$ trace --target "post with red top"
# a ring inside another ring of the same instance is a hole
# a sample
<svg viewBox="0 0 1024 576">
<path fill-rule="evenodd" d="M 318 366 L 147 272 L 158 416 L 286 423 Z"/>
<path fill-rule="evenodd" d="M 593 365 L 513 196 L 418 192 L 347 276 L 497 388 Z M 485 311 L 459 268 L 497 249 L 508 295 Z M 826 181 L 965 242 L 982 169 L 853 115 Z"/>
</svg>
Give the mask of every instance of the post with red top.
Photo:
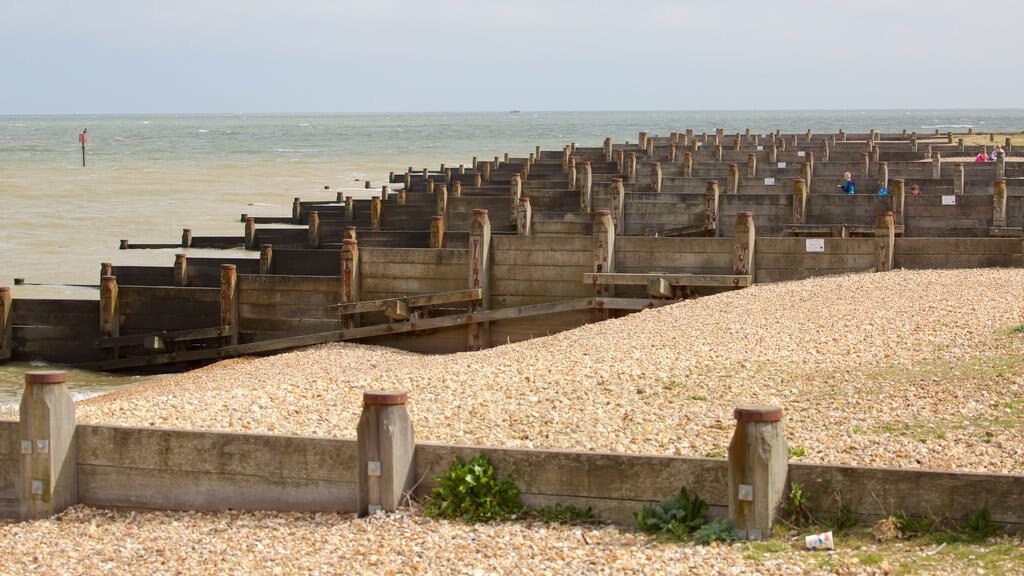
<svg viewBox="0 0 1024 576">
<path fill-rule="evenodd" d="M 414 481 L 414 459 L 415 443 L 412 423 L 406 408 L 407 393 L 402 391 L 369 391 L 363 393 L 363 408 L 357 428 L 357 448 L 358 458 L 357 483 L 358 487 L 357 506 L 358 515 L 365 516 L 381 511 L 394 512 L 401 503 L 403 496 L 412 488 Z"/>
<path fill-rule="evenodd" d="M 221 325 L 230 331 L 228 345 L 238 345 L 238 293 L 236 264 L 221 264 L 220 291 L 220 319 Z"/>
<path fill-rule="evenodd" d="M 78 502 L 77 477 L 77 462 L 74 435 L 76 424 L 74 403 L 67 389 L 67 373 L 62 371 L 34 371 L 25 373 L 25 386 L 20 406 L 21 500 L 21 520 L 30 520 L 47 518 Z"/>
<path fill-rule="evenodd" d="M 12 300 L 10 287 L 6 286 L 0 286 L 0 360 L 6 360 L 11 358 L 13 353 L 12 334 L 13 327 L 11 310 Z"/>
<path fill-rule="evenodd" d="M 780 407 L 767 406 L 737 407 L 733 412 L 737 423 L 728 451 L 729 515 L 743 538 L 750 540 L 761 540 L 769 536 L 785 492 L 785 484 L 788 472 L 788 452 L 782 422 L 783 411 Z"/>
</svg>

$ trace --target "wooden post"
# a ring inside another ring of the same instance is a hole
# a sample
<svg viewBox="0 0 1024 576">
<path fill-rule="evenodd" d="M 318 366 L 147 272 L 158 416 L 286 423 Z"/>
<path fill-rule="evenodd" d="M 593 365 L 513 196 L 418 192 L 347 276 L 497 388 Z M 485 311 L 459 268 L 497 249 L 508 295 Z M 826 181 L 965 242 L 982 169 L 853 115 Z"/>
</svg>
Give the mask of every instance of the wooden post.
<svg viewBox="0 0 1024 576">
<path fill-rule="evenodd" d="M 888 173 L 888 162 L 877 162 L 876 166 L 877 173 L 876 192 L 884 188 L 888 189 L 888 182 L 889 178 Z"/>
<path fill-rule="evenodd" d="M 1001 179 L 994 182 L 993 195 L 993 227 L 1005 227 L 1007 224 L 1007 185 L 1005 180 Z"/>
<path fill-rule="evenodd" d="M 673 163 L 677 162 L 677 147 L 675 143 L 669 144 L 668 153 L 668 162 Z"/>
<path fill-rule="evenodd" d="M 100 337 L 120 337 L 119 328 L 118 287 L 115 276 L 102 276 L 100 284 Z M 119 355 L 119 348 L 115 346 L 110 348 L 110 353 L 115 360 Z"/>
<path fill-rule="evenodd" d="M 932 165 L 932 179 L 940 179 L 942 161 L 941 160 L 941 154 L 937 152 L 933 154 Z"/>
<path fill-rule="evenodd" d="M 577 188 L 577 170 L 575 158 L 571 158 L 569 164 L 569 168 L 567 172 L 567 190 L 571 191 L 575 191 Z"/>
<path fill-rule="evenodd" d="M 358 302 L 360 298 L 359 254 L 357 241 L 353 239 L 344 239 L 342 243 L 341 258 L 341 303 L 346 304 Z M 343 326 L 347 329 L 358 327 L 359 323 L 359 316 L 355 314 L 342 315 Z"/>
<path fill-rule="evenodd" d="M 754 276 L 755 234 L 755 227 L 752 212 L 737 212 L 734 231 L 736 258 L 734 264 L 734 275 L 749 275 Z"/>
<path fill-rule="evenodd" d="M 487 162 L 483 163 L 483 168 L 482 179 L 485 181 L 490 181 L 491 177 L 491 164 Z"/>
<path fill-rule="evenodd" d="M 995 179 L 1005 179 L 1005 156 L 1001 156 L 996 159 L 995 165 Z"/>
<path fill-rule="evenodd" d="M 434 194 L 435 186 L 435 182 L 431 179 L 426 177 L 425 181 L 427 194 Z"/>
<path fill-rule="evenodd" d="M 895 239 L 894 219 L 892 211 L 878 214 L 876 236 L 876 253 L 877 257 L 876 272 L 884 272 L 892 270 L 894 259 L 893 251 Z"/>
<path fill-rule="evenodd" d="M 461 197 L 462 185 L 461 180 L 453 180 L 452 185 L 451 197 L 457 198 Z"/>
<path fill-rule="evenodd" d="M 756 177 L 757 157 L 756 153 L 749 153 L 748 156 L 747 169 L 746 174 L 748 178 L 752 178 Z"/>
<path fill-rule="evenodd" d="M 511 210 L 510 217 L 510 221 L 513 225 L 516 221 L 516 215 L 522 191 L 522 182 L 519 172 L 512 175 L 510 187 L 510 206 Z"/>
<path fill-rule="evenodd" d="M 220 282 L 220 318 L 221 326 L 231 327 L 230 345 L 238 345 L 238 293 L 236 264 L 222 264 Z"/>
<path fill-rule="evenodd" d="M 905 181 L 902 179 L 894 179 L 892 185 L 890 192 L 891 198 L 891 208 L 893 215 L 894 225 L 904 225 L 905 191 Z"/>
<path fill-rule="evenodd" d="M 443 248 L 445 237 L 445 216 L 440 215 L 432 216 L 431 225 L 430 248 L 437 249 Z"/>
<path fill-rule="evenodd" d="M 646 143 L 645 150 L 647 155 L 653 157 L 655 153 L 655 143 L 653 138 L 649 138 Z"/>
<path fill-rule="evenodd" d="M 737 151 L 741 150 L 741 137 L 739 133 L 736 133 L 734 137 L 733 143 L 732 150 Z"/>
<path fill-rule="evenodd" d="M 795 179 L 794 184 L 792 202 L 792 220 L 794 224 L 802 224 L 806 222 L 806 213 L 807 191 L 806 182 L 802 179 Z"/>
<path fill-rule="evenodd" d="M 918 138 L 916 132 L 912 132 L 910 138 L 910 144 L 912 152 L 918 152 Z"/>
<path fill-rule="evenodd" d="M 244 236 L 244 245 L 246 250 L 251 250 L 255 248 L 255 235 L 256 231 L 255 220 L 253 217 L 247 217 L 245 221 Z"/>
<path fill-rule="evenodd" d="M 580 208 L 582 212 L 590 213 L 592 209 L 592 167 L 590 161 L 585 161 L 583 165 L 583 175 L 578 184 L 580 195 Z"/>
<path fill-rule="evenodd" d="M 187 255 L 183 253 L 175 254 L 174 273 L 174 286 L 183 287 L 188 285 Z"/>
<path fill-rule="evenodd" d="M 261 248 L 259 268 L 259 274 L 264 275 L 272 274 L 273 268 L 273 250 L 271 244 L 263 244 Z"/>
<path fill-rule="evenodd" d="M 611 212 L 606 210 L 596 211 L 596 216 L 593 228 L 593 273 L 615 273 L 615 226 Z M 594 284 L 595 297 L 614 296 L 614 285 L 604 284 Z M 601 320 L 609 318 L 609 311 L 603 308 L 595 309 L 595 320 Z"/>
<path fill-rule="evenodd" d="M 865 186 L 869 182 L 870 174 L 870 155 L 866 152 L 860 153 L 861 167 L 861 172 L 860 177 L 861 181 L 865 183 Z"/>
<path fill-rule="evenodd" d="M 67 389 L 67 373 L 62 371 L 33 371 L 25 373 L 25 386 L 20 405 L 21 476 L 20 480 L 21 520 L 47 519 L 78 502 L 77 459 L 75 438 L 76 420 L 74 402 Z"/>
<path fill-rule="evenodd" d="M 7 360 L 11 358 L 13 354 L 13 343 L 12 339 L 13 327 L 11 309 L 12 304 L 11 289 L 7 286 L 0 286 L 0 360 Z"/>
<path fill-rule="evenodd" d="M 446 217 L 447 213 L 447 202 L 448 196 L 446 184 L 441 183 L 435 187 L 436 207 L 436 215 Z"/>
<path fill-rule="evenodd" d="M 357 512 L 359 516 L 366 516 L 380 511 L 393 512 L 399 507 L 406 493 L 412 489 L 416 479 L 414 459 L 415 445 L 413 427 L 406 408 L 407 393 L 392 391 L 371 391 L 363 393 L 363 408 L 357 427 L 357 485 L 358 489 Z"/>
<path fill-rule="evenodd" d="M 491 229 L 487 209 L 474 209 L 469 226 L 469 261 L 468 280 L 469 288 L 480 288 L 482 292 L 482 300 L 478 303 L 471 303 L 470 312 L 490 309 L 490 251 Z M 469 350 L 479 350 L 489 347 L 489 324 L 485 322 L 473 322 L 468 326 L 467 345 Z"/>
<path fill-rule="evenodd" d="M 404 174 L 404 185 L 403 190 L 409 192 L 407 191 L 411 191 L 412 181 L 412 173 L 411 169 Z"/>
<path fill-rule="evenodd" d="M 620 149 L 616 155 L 617 173 L 622 174 L 626 172 L 626 158 L 624 150 Z"/>
<path fill-rule="evenodd" d="M 734 414 L 737 424 L 728 449 L 728 467 L 729 515 L 743 538 L 749 540 L 761 540 L 769 537 L 785 493 L 788 470 L 788 451 L 782 423 L 782 409 L 774 406 L 754 406 L 736 408 Z"/>
<path fill-rule="evenodd" d="M 181 245 L 182 248 L 187 248 L 191 247 L 192 241 L 192 233 L 191 229 L 184 228 L 182 232 Z"/>
<path fill-rule="evenodd" d="M 630 153 L 629 157 L 629 161 L 627 165 L 627 178 L 630 183 L 637 183 L 637 157 L 636 153 Z"/>
<path fill-rule="evenodd" d="M 959 162 L 954 164 L 953 175 L 953 181 L 954 195 L 962 195 L 964 192 L 965 181 L 964 170 L 964 164 Z M 939 170 L 933 168 L 933 174 Z"/>
<path fill-rule="evenodd" d="M 771 165 L 776 165 L 778 161 L 778 147 L 774 144 L 772 144 L 769 150 L 769 161 Z"/>
<path fill-rule="evenodd" d="M 342 240 L 348 239 L 353 240 L 357 240 L 357 228 L 354 226 L 345 226 L 343 229 Z"/>
<path fill-rule="evenodd" d="M 825 162 L 829 162 L 830 152 L 830 147 L 829 142 L 827 139 L 823 141 L 822 156 L 821 160 Z"/>
<path fill-rule="evenodd" d="M 736 195 L 738 191 L 739 172 L 737 164 L 730 163 L 728 166 L 726 192 L 729 194 Z"/>
<path fill-rule="evenodd" d="M 613 162 L 613 147 L 611 138 L 605 138 L 603 145 L 604 158 L 605 162 Z"/>
<path fill-rule="evenodd" d="M 101 281 L 104 276 L 113 276 L 113 269 L 112 264 L 108 262 L 103 262 L 105 263 L 101 263 L 101 272 L 100 277 Z"/>
<path fill-rule="evenodd" d="M 693 157 L 693 152 L 685 152 L 683 158 L 683 177 L 692 177 Z"/>
<path fill-rule="evenodd" d="M 407 192 L 405 189 L 401 189 L 398 193 L 398 204 L 401 205 L 406 205 L 407 201 Z"/>
<path fill-rule="evenodd" d="M 353 221 L 355 216 L 354 207 L 354 198 L 351 196 L 345 196 L 344 200 L 345 204 L 345 219 L 349 221 Z M 404 190 L 401 191 L 404 193 Z"/>
<path fill-rule="evenodd" d="M 653 166 L 653 177 L 652 188 L 655 193 L 660 193 L 662 189 L 663 174 L 661 164 L 660 162 L 655 162 Z"/>
<path fill-rule="evenodd" d="M 531 236 L 532 209 L 529 197 L 521 197 L 516 216 L 516 227 L 517 235 L 526 236 Z"/>
<path fill-rule="evenodd" d="M 307 247 L 314 249 L 319 247 L 319 222 L 318 211 L 313 210 L 309 213 L 307 233 Z"/>
<path fill-rule="evenodd" d="M 621 178 L 612 178 L 610 186 L 611 212 L 616 235 L 623 235 L 625 225 L 624 218 L 624 197 L 625 195 L 623 183 Z"/>
<path fill-rule="evenodd" d="M 644 131 L 640 131 L 638 135 L 638 144 L 639 148 L 643 149 L 647 149 L 648 137 L 648 133 Z"/>
<path fill-rule="evenodd" d="M 381 195 L 382 201 L 386 202 L 388 199 L 390 192 L 389 187 L 385 185 L 381 185 Z"/>
<path fill-rule="evenodd" d="M 720 194 L 718 181 L 714 180 L 710 180 L 706 182 L 705 199 L 705 223 L 704 227 L 705 233 L 709 236 L 720 237 L 719 214 Z"/>
<path fill-rule="evenodd" d="M 714 149 L 714 158 L 716 162 L 723 162 L 723 147 L 719 144 L 715 144 Z"/>
<path fill-rule="evenodd" d="M 379 196 L 373 196 L 371 199 L 371 230 L 376 231 L 381 231 L 381 219 L 382 205 Z"/>
<path fill-rule="evenodd" d="M 301 204 L 300 197 L 294 197 L 292 209 L 292 223 L 297 224 L 301 223 Z"/>
</svg>

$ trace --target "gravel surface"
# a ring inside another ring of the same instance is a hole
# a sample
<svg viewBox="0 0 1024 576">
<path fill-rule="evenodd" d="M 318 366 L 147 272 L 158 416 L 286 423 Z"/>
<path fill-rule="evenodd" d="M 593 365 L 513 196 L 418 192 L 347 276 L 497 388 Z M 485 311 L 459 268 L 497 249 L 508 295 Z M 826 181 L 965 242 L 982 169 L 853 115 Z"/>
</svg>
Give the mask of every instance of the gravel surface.
<svg viewBox="0 0 1024 576">
<path fill-rule="evenodd" d="M 271 357 L 236 359 L 146 385 L 78 403 L 79 422 L 353 438 L 363 390 L 407 389 L 418 441 L 449 443 L 703 456 L 724 453 L 733 429 L 732 409 L 741 404 L 778 404 L 784 408 L 788 444 L 806 453 L 795 461 L 1024 474 L 1024 335 L 1012 330 L 1024 323 L 1024 269 L 987 269 L 861 274 L 765 285 L 689 301 L 546 337 L 478 352 L 433 357 L 348 343 L 317 346 Z M 476 527 L 427 519 L 414 510 L 368 520 L 329 514 L 162 513 L 130 515 L 76 507 L 56 520 L 0 525 L 0 556 L 10 559 L 0 573 L 103 573 L 197 574 L 214 572 L 339 574 L 524 573 L 579 574 L 703 574 L 886 573 L 892 570 L 920 573 L 1024 573 L 1024 549 L 1019 539 L 1002 544 L 1011 559 L 992 568 L 989 548 L 933 552 L 920 545 L 892 545 L 878 551 L 840 548 L 835 554 L 802 551 L 798 541 L 707 547 L 658 543 L 627 530 L 518 523 Z"/>
</svg>

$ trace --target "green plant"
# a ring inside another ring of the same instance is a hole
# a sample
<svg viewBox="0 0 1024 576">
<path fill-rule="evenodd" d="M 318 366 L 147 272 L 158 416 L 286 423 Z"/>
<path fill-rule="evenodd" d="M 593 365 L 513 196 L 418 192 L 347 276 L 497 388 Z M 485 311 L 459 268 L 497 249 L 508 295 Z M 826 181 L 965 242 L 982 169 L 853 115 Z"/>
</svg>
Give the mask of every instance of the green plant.
<svg viewBox="0 0 1024 576">
<path fill-rule="evenodd" d="M 959 530 L 969 539 L 975 541 L 980 541 L 992 536 L 1002 533 L 1005 530 L 1000 526 L 992 522 L 990 513 L 986 506 L 973 513 L 963 516 L 958 525 Z"/>
<path fill-rule="evenodd" d="M 546 522 L 569 524 L 592 524 L 600 522 L 595 516 L 590 506 L 584 509 L 571 504 L 565 505 L 557 503 L 553 506 L 543 506 L 536 510 L 537 514 Z"/>
<path fill-rule="evenodd" d="M 706 545 L 712 542 L 723 542 L 727 543 L 740 541 L 741 537 L 730 517 L 722 517 L 700 527 L 694 534 L 694 541 L 699 544 Z"/>
<path fill-rule="evenodd" d="M 1024 324 L 1018 324 L 1011 329 L 1011 332 L 1018 334 L 1024 334 Z"/>
<path fill-rule="evenodd" d="M 827 523 L 829 527 L 836 531 L 847 530 L 854 527 L 858 524 L 858 520 L 850 506 L 842 503 L 835 515 L 831 517 Z"/>
<path fill-rule="evenodd" d="M 809 507 L 808 495 L 803 490 L 802 485 L 796 482 L 791 482 L 790 489 L 783 504 L 783 508 L 787 513 L 789 517 L 789 522 L 795 526 L 799 527 L 811 522 L 811 517 Z"/>
<path fill-rule="evenodd" d="M 726 458 L 726 450 L 721 448 L 717 448 L 710 451 L 705 454 L 705 457 L 712 458 Z"/>
<path fill-rule="evenodd" d="M 788 454 L 789 458 L 798 457 L 803 457 L 807 454 L 803 447 L 792 448 L 794 447 L 788 447 Z"/>
<path fill-rule="evenodd" d="M 895 524 L 904 537 L 915 537 L 927 535 L 933 532 L 937 528 L 938 524 L 937 520 L 933 518 L 915 517 L 911 517 L 901 510 L 895 512 L 892 517 Z"/>
<path fill-rule="evenodd" d="M 518 501 L 520 490 L 510 479 L 498 480 L 493 467 L 484 454 L 479 454 L 466 462 L 457 456 L 446 472 L 441 476 L 435 477 L 439 484 L 431 493 L 425 505 L 425 512 L 429 515 L 463 520 L 469 522 L 485 522 L 508 519 L 517 517 L 524 509 Z"/>
<path fill-rule="evenodd" d="M 690 400 L 697 401 L 707 401 L 707 397 L 703 395 L 698 394 L 694 394 L 689 397 Z"/>
<path fill-rule="evenodd" d="M 681 539 L 686 535 L 695 531 L 705 523 L 705 518 L 708 511 L 708 504 L 696 494 L 691 500 L 684 486 L 678 494 L 656 505 L 644 507 L 634 514 L 639 528 L 646 532 Z"/>
</svg>

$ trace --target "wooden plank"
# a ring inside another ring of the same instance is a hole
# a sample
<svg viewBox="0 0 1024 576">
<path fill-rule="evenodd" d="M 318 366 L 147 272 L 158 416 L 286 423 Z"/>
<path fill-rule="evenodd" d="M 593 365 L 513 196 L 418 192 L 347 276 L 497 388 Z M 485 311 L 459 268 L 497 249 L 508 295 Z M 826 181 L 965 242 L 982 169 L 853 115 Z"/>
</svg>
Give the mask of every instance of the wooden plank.
<svg viewBox="0 0 1024 576">
<path fill-rule="evenodd" d="M 234 333 L 234 326 L 218 326 L 216 327 L 202 328 L 190 330 L 154 332 L 155 333 L 101 338 L 95 340 L 95 345 L 101 347 L 107 347 L 125 345 L 142 345 L 146 339 L 156 337 L 165 342 L 187 341 L 189 340 L 229 336 Z"/>
<path fill-rule="evenodd" d="M 650 280 L 661 279 L 674 286 L 746 287 L 752 285 L 752 277 L 748 275 L 718 275 L 637 273 L 630 274 L 620 273 L 584 273 L 583 278 L 583 283 L 588 284 L 613 285 L 647 285 Z"/>
</svg>

